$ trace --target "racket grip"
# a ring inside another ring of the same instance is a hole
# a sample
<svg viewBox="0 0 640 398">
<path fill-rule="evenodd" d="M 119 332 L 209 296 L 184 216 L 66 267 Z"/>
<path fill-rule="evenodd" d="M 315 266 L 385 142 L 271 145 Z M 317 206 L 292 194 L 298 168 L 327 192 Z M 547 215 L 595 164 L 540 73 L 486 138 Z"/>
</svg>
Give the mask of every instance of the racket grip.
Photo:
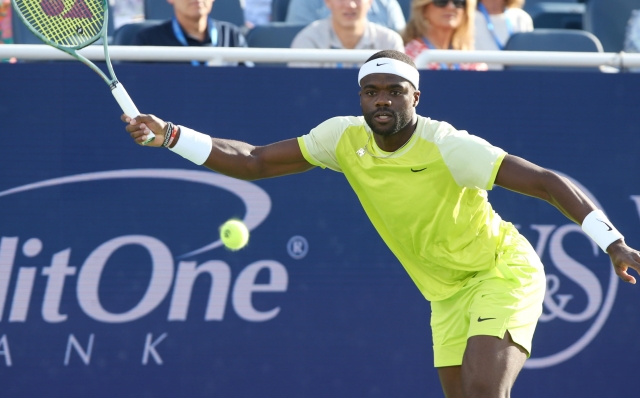
<svg viewBox="0 0 640 398">
<path fill-rule="evenodd" d="M 116 100 L 120 106 L 124 114 L 132 118 L 137 117 L 140 113 L 125 89 L 121 83 L 116 81 L 115 83 L 111 85 L 111 91 Z M 153 132 L 150 132 L 146 141 L 141 144 L 145 145 L 154 140 L 156 136 Z"/>
</svg>

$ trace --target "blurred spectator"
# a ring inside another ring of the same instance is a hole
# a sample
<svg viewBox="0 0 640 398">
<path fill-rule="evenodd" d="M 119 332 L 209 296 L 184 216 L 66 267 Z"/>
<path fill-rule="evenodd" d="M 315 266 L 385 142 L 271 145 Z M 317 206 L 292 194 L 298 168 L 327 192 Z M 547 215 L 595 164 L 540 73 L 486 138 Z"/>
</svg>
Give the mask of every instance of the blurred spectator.
<svg viewBox="0 0 640 398">
<path fill-rule="evenodd" d="M 287 23 L 302 25 L 306 25 L 320 19 L 325 19 L 330 15 L 331 11 L 324 0 L 291 0 L 289 4 L 286 20 Z M 401 8 L 397 0 L 373 0 L 367 16 L 368 21 L 381 25 L 399 32 L 405 28 L 406 24 L 405 18 Z M 351 0 L 353 2 L 358 2 L 361 0 Z M 350 2 L 350 0 L 344 0 L 346 2 Z"/>
<path fill-rule="evenodd" d="M 312 23 L 299 32 L 294 39 L 291 46 L 293 48 L 338 49 L 376 49 L 380 50 L 391 49 L 403 51 L 403 44 L 401 36 L 396 32 L 388 28 L 368 21 L 367 14 L 372 0 L 325 0 L 327 5 L 331 12 L 329 17 Z M 357 64 L 327 63 L 290 63 L 289 66 L 306 67 L 357 67 Z"/>
<path fill-rule="evenodd" d="M 405 52 L 414 60 L 424 51 L 432 49 L 473 50 L 473 20 L 470 16 L 475 15 L 476 0 L 412 0 L 411 16 L 403 35 L 405 46 Z M 461 70 L 487 70 L 487 65 L 483 63 L 461 64 L 429 63 L 425 68 L 436 70 L 444 69 Z"/>
<path fill-rule="evenodd" d="M 245 23 L 247 27 L 251 28 L 258 25 L 263 25 L 268 24 L 271 20 L 271 14 L 272 0 L 244 0 L 244 11 Z"/>
<path fill-rule="evenodd" d="M 0 0 L 0 44 L 12 44 L 13 42 L 12 38 L 11 9 L 11 5 L 10 0 Z M 17 59 L 12 58 L 10 59 L 0 59 L 0 62 L 10 62 L 15 63 Z"/>
<path fill-rule="evenodd" d="M 144 0 L 109 0 L 109 3 L 113 12 L 113 17 L 110 13 L 109 18 L 113 18 L 113 23 L 115 29 L 125 24 L 144 20 Z"/>
<path fill-rule="evenodd" d="M 189 0 L 167 0 L 174 8 L 174 17 L 166 22 L 140 30 L 134 38 L 132 45 L 151 46 L 207 46 L 230 47 L 247 47 L 246 41 L 238 26 L 224 21 L 212 20 L 209 16 L 214 0 L 195 1 Z M 191 61 L 194 66 L 199 65 L 198 61 Z M 227 67 L 238 63 L 227 63 Z M 244 65 L 250 66 L 249 62 Z"/>
<path fill-rule="evenodd" d="M 627 24 L 623 51 L 630 53 L 640 53 L 640 10 L 633 10 L 630 18 Z M 635 72 L 640 72 L 640 68 L 630 68 L 630 71 Z"/>
<path fill-rule="evenodd" d="M 524 32 L 529 32 L 533 30 L 533 22 L 531 17 L 521 8 L 524 4 L 524 0 L 480 0 L 475 15 L 475 50 L 503 50 L 510 36 L 515 33 Z M 488 64 L 489 69 L 498 70 L 504 69 L 501 64 Z"/>
</svg>

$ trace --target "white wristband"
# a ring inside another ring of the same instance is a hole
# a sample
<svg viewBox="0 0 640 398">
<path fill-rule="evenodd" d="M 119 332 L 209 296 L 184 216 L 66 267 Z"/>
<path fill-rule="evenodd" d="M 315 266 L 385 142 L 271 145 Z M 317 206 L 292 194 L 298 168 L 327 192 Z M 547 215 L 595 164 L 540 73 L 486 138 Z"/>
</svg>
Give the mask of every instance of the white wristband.
<svg viewBox="0 0 640 398">
<path fill-rule="evenodd" d="M 207 135 L 179 125 L 180 131 L 180 135 L 176 144 L 173 148 L 168 148 L 172 151 L 189 160 L 198 165 L 202 165 L 206 161 L 210 154 L 212 149 L 212 141 L 211 137 Z"/>
<path fill-rule="evenodd" d="M 594 210 L 585 217 L 582 224 L 582 230 L 597 243 L 605 253 L 609 245 L 619 239 L 624 239 L 623 235 L 616 229 L 601 210 Z"/>
</svg>

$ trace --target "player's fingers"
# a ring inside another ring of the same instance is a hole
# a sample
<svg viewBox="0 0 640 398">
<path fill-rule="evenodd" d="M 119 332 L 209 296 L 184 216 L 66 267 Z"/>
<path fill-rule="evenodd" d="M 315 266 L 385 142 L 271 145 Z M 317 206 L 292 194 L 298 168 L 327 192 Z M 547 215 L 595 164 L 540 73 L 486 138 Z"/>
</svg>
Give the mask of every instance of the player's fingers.
<svg viewBox="0 0 640 398">
<path fill-rule="evenodd" d="M 155 120 L 154 116 L 152 115 L 141 114 L 132 119 L 131 117 L 130 123 L 133 124 L 137 124 L 144 123 L 149 124 L 154 122 Z"/>
<path fill-rule="evenodd" d="M 140 131 L 135 133 L 130 134 L 136 143 L 142 145 L 146 142 L 149 137 L 150 130 L 145 130 L 144 131 Z"/>
<path fill-rule="evenodd" d="M 627 273 L 628 267 L 626 266 L 616 266 L 615 269 L 616 274 L 624 281 L 633 284 L 637 283 L 636 282 L 635 278 Z"/>
<path fill-rule="evenodd" d="M 125 128 L 126 131 L 130 133 L 137 132 L 135 131 L 140 131 L 141 129 L 139 125 L 127 125 Z"/>
<path fill-rule="evenodd" d="M 122 114 L 121 117 L 121 121 L 128 123 L 131 119 L 130 117 L 125 114 Z"/>
<path fill-rule="evenodd" d="M 639 274 L 640 274 L 640 262 L 639 262 L 635 259 L 633 259 L 633 260 L 629 262 L 628 267 L 633 269 L 634 270 Z M 638 257 L 637 253 L 634 257 Z"/>
<path fill-rule="evenodd" d="M 144 137 L 144 136 L 148 134 L 146 130 L 137 130 L 139 131 L 130 132 L 130 136 L 135 140 L 137 140 Z"/>
</svg>

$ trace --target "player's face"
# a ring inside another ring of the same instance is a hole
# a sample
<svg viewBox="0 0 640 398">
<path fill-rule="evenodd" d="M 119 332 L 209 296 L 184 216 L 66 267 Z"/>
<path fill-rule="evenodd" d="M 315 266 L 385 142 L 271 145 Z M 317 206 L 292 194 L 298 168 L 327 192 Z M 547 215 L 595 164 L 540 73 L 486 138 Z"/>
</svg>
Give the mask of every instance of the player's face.
<svg viewBox="0 0 640 398">
<path fill-rule="evenodd" d="M 366 20 L 368 11 L 371 5 L 371 0 L 325 0 L 326 7 L 331 11 L 332 17 L 332 21 L 336 24 L 344 28 L 352 28 L 356 23 L 361 22 Z"/>
<path fill-rule="evenodd" d="M 174 6 L 174 12 L 183 16 L 190 19 L 198 19 L 205 16 L 208 16 L 211 10 L 214 0 L 166 0 Z"/>
<path fill-rule="evenodd" d="M 360 102 L 364 118 L 374 133 L 384 136 L 389 136 L 398 132 L 410 124 L 415 115 L 415 108 L 418 104 L 420 93 L 405 79 L 396 75 L 390 74 L 377 73 L 368 75 L 361 80 Z"/>
</svg>

